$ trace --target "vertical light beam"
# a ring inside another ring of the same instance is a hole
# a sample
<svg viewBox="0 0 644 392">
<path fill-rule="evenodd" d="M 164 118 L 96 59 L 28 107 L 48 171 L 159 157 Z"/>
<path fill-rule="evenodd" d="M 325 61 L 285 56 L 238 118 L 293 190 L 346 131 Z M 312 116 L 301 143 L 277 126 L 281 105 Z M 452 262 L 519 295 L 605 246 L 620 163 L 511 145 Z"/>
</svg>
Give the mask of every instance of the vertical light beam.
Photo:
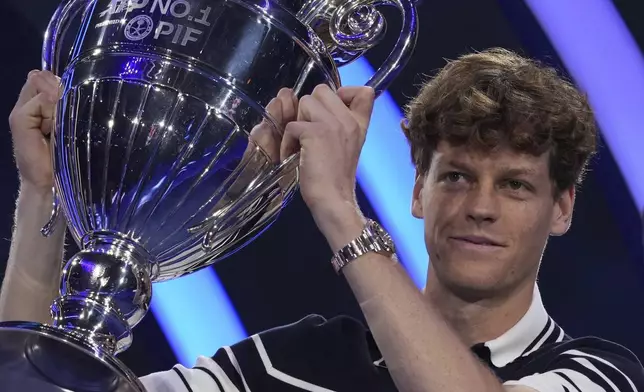
<svg viewBox="0 0 644 392">
<path fill-rule="evenodd" d="M 358 180 L 370 203 L 378 215 L 379 220 L 392 236 L 398 249 L 398 255 L 416 285 L 420 288 L 424 288 L 429 260 L 424 241 L 424 228 L 422 220 L 418 220 L 411 215 L 411 200 L 415 174 L 415 170 L 411 160 L 409 147 L 400 127 L 400 122 L 403 117 L 401 110 L 387 91 L 376 100 L 366 142 L 362 151 L 358 169 Z M 366 59 L 360 59 L 339 69 L 344 86 L 364 85 L 374 71 Z"/>
<path fill-rule="evenodd" d="M 218 278 L 213 268 L 206 268 L 192 274 L 177 279 L 153 284 L 153 290 L 152 309 L 155 317 L 180 364 L 191 368 L 199 355 L 212 356 L 220 347 L 234 344 L 248 336 L 224 288 Z"/>
<path fill-rule="evenodd" d="M 524 0 L 540 24 L 568 70 L 582 90 L 587 93 L 603 135 L 620 168 L 639 211 L 644 211 L 644 58 L 628 29 L 611 0 Z"/>
</svg>

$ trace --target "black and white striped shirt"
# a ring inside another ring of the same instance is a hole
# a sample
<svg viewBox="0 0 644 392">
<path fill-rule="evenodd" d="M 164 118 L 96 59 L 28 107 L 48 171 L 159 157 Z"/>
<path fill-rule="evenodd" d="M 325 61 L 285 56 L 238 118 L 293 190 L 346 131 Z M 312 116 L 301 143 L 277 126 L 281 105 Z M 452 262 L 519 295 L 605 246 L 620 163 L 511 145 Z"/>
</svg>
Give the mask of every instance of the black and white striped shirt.
<svg viewBox="0 0 644 392">
<path fill-rule="evenodd" d="M 200 357 L 194 368 L 189 369 L 179 365 L 169 371 L 152 374 L 141 379 L 148 391 L 163 392 L 268 391 L 308 391 L 319 392 L 342 391 L 396 391 L 385 364 L 368 330 L 359 322 L 348 317 L 339 317 L 328 320 L 314 315 L 293 324 L 273 329 L 253 336 L 231 347 L 221 348 L 213 358 Z M 523 385 L 541 392 L 644 392 L 644 369 L 634 354 L 620 345 L 594 337 L 572 339 L 552 320 L 543 307 L 539 292 L 536 288 L 532 304 L 525 316 L 513 327 L 497 339 L 474 345 L 471 350 L 488 365 L 505 385 Z"/>
</svg>

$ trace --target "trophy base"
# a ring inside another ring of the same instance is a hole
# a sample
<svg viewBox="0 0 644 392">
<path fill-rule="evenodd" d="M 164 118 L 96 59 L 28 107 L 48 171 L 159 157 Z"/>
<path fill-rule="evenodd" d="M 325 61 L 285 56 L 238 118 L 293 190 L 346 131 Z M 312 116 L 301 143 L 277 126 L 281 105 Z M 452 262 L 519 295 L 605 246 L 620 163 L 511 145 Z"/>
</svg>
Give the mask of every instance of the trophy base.
<svg viewBox="0 0 644 392">
<path fill-rule="evenodd" d="M 20 391 L 25 392 L 70 392 L 145 392 L 145 389 L 135 375 L 123 364 L 118 359 L 96 347 L 91 346 L 75 333 L 64 329 L 36 323 L 16 322 L 0 323 L 0 389 L 4 392 Z"/>
</svg>

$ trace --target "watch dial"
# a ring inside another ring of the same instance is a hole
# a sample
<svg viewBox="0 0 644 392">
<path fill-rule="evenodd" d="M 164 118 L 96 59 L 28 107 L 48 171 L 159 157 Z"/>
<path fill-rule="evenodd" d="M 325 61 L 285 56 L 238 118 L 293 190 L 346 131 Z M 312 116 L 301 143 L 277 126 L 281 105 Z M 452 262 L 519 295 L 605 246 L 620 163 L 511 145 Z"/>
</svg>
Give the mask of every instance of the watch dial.
<svg viewBox="0 0 644 392">
<path fill-rule="evenodd" d="M 374 221 L 374 226 L 378 235 L 381 239 L 386 248 L 388 248 L 384 250 L 394 253 L 395 253 L 395 246 L 393 240 L 389 234 L 378 224 Z"/>
</svg>

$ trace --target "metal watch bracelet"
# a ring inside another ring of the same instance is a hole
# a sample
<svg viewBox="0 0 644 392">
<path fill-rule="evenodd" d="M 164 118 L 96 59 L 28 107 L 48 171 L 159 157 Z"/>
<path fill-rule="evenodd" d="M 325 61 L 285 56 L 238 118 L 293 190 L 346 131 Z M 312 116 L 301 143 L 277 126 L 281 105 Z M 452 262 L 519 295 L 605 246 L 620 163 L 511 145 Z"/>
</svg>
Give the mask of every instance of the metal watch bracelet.
<svg viewBox="0 0 644 392">
<path fill-rule="evenodd" d="M 331 260 L 334 270 L 339 274 L 344 267 L 352 261 L 367 253 L 372 252 L 391 254 L 395 253 L 393 241 L 387 232 L 376 222 L 372 220 L 368 220 L 363 230 L 360 235 L 334 254 Z"/>
</svg>

